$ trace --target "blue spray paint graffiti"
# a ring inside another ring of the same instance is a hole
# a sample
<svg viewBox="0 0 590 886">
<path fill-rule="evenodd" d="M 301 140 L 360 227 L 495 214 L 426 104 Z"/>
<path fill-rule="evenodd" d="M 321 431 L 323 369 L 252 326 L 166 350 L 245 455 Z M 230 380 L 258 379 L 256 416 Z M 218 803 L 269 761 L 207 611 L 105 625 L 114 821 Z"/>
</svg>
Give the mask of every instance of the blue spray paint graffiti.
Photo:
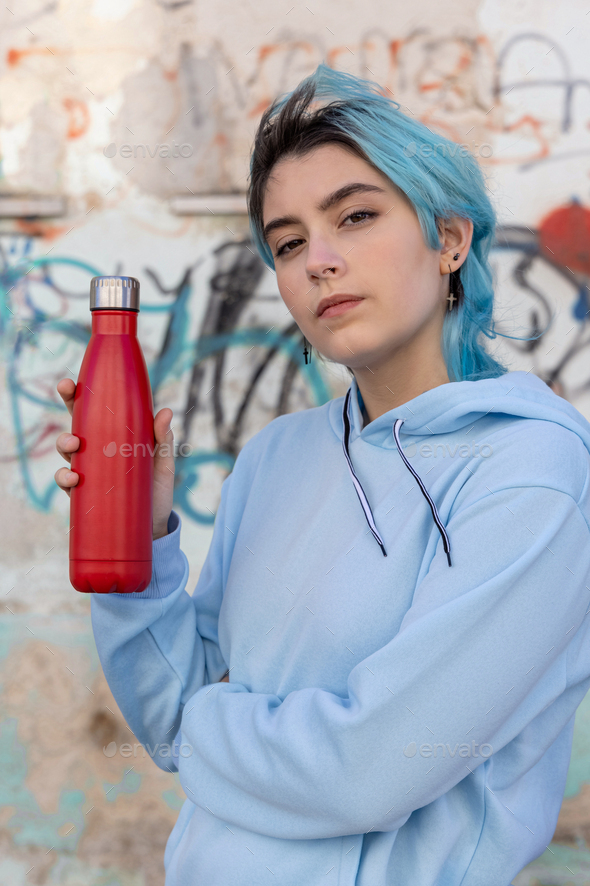
<svg viewBox="0 0 590 886">
<path fill-rule="evenodd" d="M 166 290 L 154 270 L 144 269 L 165 301 L 161 304 L 142 303 L 142 312 L 163 314 L 165 326 L 161 347 L 148 367 L 155 405 L 164 382 L 190 374 L 178 443 L 187 442 L 195 413 L 206 406 L 208 393 L 203 390 L 205 364 L 214 362 L 216 382 L 211 402 L 218 448 L 193 452 L 190 456 L 177 457 L 174 500 L 196 523 L 211 524 L 215 515 L 195 507 L 195 491 L 199 481 L 199 469 L 214 462 L 229 472 L 244 441 L 245 418 L 255 389 L 271 362 L 282 355 L 284 365 L 275 415 L 289 410 L 289 394 L 299 372 L 305 383 L 310 407 L 328 401 L 332 395 L 318 368 L 313 363 L 300 372 L 303 364 L 295 322 L 280 330 L 240 325 L 240 318 L 252 299 L 265 266 L 245 242 L 224 244 L 216 252 L 218 266 L 211 279 L 207 307 L 202 324 L 193 340 L 188 333 L 194 289 L 192 277 L 199 263 L 187 267 L 177 285 Z M 90 336 L 90 317 L 87 324 L 65 317 L 69 299 L 88 299 L 87 292 L 68 292 L 56 282 L 55 271 L 60 266 L 84 272 L 90 277 L 101 274 L 101 270 L 75 258 L 53 257 L 32 258 L 32 241 L 26 238 L 20 250 L 0 248 L 0 331 L 7 372 L 7 384 L 16 448 L 5 460 L 17 461 L 28 501 L 38 510 L 48 511 L 58 488 L 53 479 L 40 491 L 34 483 L 30 460 L 38 456 L 40 443 L 62 426 L 51 421 L 51 413 L 66 411 L 53 385 L 44 395 L 23 382 L 23 368 L 40 352 L 44 358 L 49 352 L 55 383 L 65 374 L 61 362 L 69 344 L 74 346 L 74 359 L 79 363 Z M 242 348 L 256 349 L 259 357 L 250 378 L 245 380 L 245 391 L 233 422 L 224 418 L 224 387 L 221 374 L 229 353 Z M 60 299 L 61 313 L 56 316 L 39 306 L 31 294 L 31 286 L 44 287 Z M 23 414 L 23 400 L 38 407 L 42 417 L 27 426 Z M 43 342 L 59 342 L 55 351 Z"/>
<path fill-rule="evenodd" d="M 213 251 L 215 266 L 205 294 L 206 306 L 197 333 L 189 334 L 197 290 L 193 279 L 202 259 L 186 267 L 176 285 L 166 288 L 155 269 L 144 269 L 162 300 L 161 304 L 142 301 L 142 313 L 162 316 L 162 342 L 148 365 L 155 405 L 162 387 L 171 380 L 181 381 L 185 391 L 181 420 L 175 427 L 180 453 L 191 438 L 196 412 L 205 411 L 211 416 L 215 437 L 215 447 L 192 449 L 190 456 L 177 456 L 174 501 L 194 522 L 207 525 L 215 520 L 212 511 L 197 507 L 197 489 L 203 467 L 214 464 L 229 472 L 244 442 L 247 419 L 252 427 L 252 412 L 256 391 L 263 386 L 271 368 L 273 380 L 280 378 L 273 415 L 290 411 L 290 398 L 296 381 L 304 383 L 308 406 L 319 405 L 332 398 L 316 361 L 304 367 L 298 328 L 294 320 L 283 327 L 253 325 L 243 318 L 256 299 L 256 292 L 265 268 L 248 241 L 223 243 Z M 17 462 L 26 496 L 32 507 L 47 513 L 58 490 L 53 478 L 40 489 L 33 476 L 32 460 L 39 457 L 44 444 L 53 448 L 56 433 L 62 426 L 53 416 L 66 410 L 54 386 L 64 375 L 68 360 L 79 363 L 90 336 L 90 314 L 85 322 L 67 316 L 71 302 L 85 303 L 90 278 L 102 270 L 76 258 L 55 256 L 33 257 L 33 238 L 14 238 L 7 245 L 0 240 L 0 329 L 15 450 L 0 460 Z M 588 276 L 582 271 L 573 272 L 540 246 L 540 234 L 524 227 L 512 226 L 499 229 L 493 249 L 516 251 L 517 259 L 511 276 L 516 285 L 533 299 L 525 335 L 537 334 L 551 318 L 551 299 L 530 281 L 533 268 L 540 263 L 550 263 L 576 291 L 571 310 L 576 330 L 567 346 L 553 363 L 535 367 L 535 371 L 557 390 L 564 387 L 564 373 L 572 359 L 588 346 Z M 232 419 L 226 405 L 228 364 L 242 351 L 255 351 L 256 359 L 246 372 L 240 368 L 241 395 Z M 72 292 L 58 282 L 57 272 L 62 267 L 87 276 L 86 286 Z M 543 337 L 531 342 L 510 341 L 514 350 L 539 355 Z M 59 307 L 53 311 L 46 308 L 47 298 L 38 293 L 49 294 Z M 36 420 L 26 420 L 23 407 L 36 408 Z M 574 393 L 590 388 L 590 371 Z M 29 364 L 42 366 L 31 379 L 26 379 Z"/>
</svg>

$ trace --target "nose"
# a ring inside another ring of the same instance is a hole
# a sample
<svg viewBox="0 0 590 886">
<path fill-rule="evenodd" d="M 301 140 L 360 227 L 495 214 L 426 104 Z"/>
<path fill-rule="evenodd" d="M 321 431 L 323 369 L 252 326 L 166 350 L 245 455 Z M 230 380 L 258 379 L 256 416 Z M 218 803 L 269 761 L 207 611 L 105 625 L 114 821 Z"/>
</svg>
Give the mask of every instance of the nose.
<svg viewBox="0 0 590 886">
<path fill-rule="evenodd" d="M 306 273 L 311 283 L 316 284 L 322 279 L 336 276 L 344 270 L 345 264 L 344 258 L 325 238 L 311 237 L 307 254 Z"/>
</svg>

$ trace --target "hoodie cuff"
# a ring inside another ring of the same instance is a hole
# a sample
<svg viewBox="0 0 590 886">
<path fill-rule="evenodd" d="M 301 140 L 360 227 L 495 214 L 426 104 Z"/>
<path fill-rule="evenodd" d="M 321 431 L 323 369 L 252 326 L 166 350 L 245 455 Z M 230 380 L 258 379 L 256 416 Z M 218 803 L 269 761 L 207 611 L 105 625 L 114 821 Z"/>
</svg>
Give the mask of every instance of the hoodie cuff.
<svg viewBox="0 0 590 886">
<path fill-rule="evenodd" d="M 152 576 L 149 584 L 144 591 L 129 593 L 120 593 L 111 595 L 121 597 L 151 599 L 166 597 L 178 588 L 184 577 L 185 571 L 185 558 L 180 548 L 180 541 L 181 519 L 177 511 L 171 510 L 167 526 L 168 534 L 152 542 Z"/>
</svg>

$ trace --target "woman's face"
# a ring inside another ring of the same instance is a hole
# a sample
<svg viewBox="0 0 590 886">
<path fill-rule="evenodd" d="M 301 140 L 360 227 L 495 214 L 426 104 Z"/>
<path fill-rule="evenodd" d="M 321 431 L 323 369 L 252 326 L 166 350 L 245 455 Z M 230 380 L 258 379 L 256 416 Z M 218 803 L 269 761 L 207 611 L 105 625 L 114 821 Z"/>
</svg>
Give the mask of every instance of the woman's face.
<svg viewBox="0 0 590 886">
<path fill-rule="evenodd" d="M 377 371 L 387 374 L 401 359 L 409 370 L 416 361 L 431 363 L 439 373 L 444 365 L 439 345 L 448 294 L 447 257 L 454 271 L 466 256 L 465 240 L 471 221 L 459 226 L 441 250 L 429 248 L 424 241 L 419 222 L 411 204 L 381 173 L 339 144 L 324 144 L 301 158 L 280 160 L 274 167 L 265 192 L 263 214 L 267 242 L 274 256 L 277 281 L 281 296 L 306 339 L 329 360 L 351 367 L 357 376 Z M 320 301 L 335 294 L 350 296 L 360 300 L 318 315 Z M 366 187 L 339 196 L 337 192 L 355 183 Z M 461 259 L 453 261 L 452 255 L 461 250 Z"/>
</svg>

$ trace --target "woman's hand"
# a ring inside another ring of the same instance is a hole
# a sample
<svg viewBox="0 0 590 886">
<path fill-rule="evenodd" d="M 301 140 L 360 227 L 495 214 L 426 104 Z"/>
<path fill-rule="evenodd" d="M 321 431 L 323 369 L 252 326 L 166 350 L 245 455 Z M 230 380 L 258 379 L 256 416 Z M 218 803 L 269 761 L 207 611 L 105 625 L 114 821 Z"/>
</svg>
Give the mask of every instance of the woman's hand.
<svg viewBox="0 0 590 886">
<path fill-rule="evenodd" d="M 168 535 L 167 528 L 168 520 L 172 509 L 174 480 L 173 432 L 169 429 L 173 413 L 170 408 L 162 408 L 154 418 L 154 434 L 157 445 L 154 456 L 153 519 L 153 540 Z M 58 435 L 56 443 L 57 452 L 71 465 L 71 454 L 79 448 L 80 438 L 67 432 Z M 65 404 L 70 415 L 72 415 L 76 385 L 72 379 L 65 378 L 58 381 L 57 390 Z M 54 479 L 58 486 L 70 496 L 70 489 L 78 483 L 79 475 L 63 466 L 55 472 Z"/>
</svg>

